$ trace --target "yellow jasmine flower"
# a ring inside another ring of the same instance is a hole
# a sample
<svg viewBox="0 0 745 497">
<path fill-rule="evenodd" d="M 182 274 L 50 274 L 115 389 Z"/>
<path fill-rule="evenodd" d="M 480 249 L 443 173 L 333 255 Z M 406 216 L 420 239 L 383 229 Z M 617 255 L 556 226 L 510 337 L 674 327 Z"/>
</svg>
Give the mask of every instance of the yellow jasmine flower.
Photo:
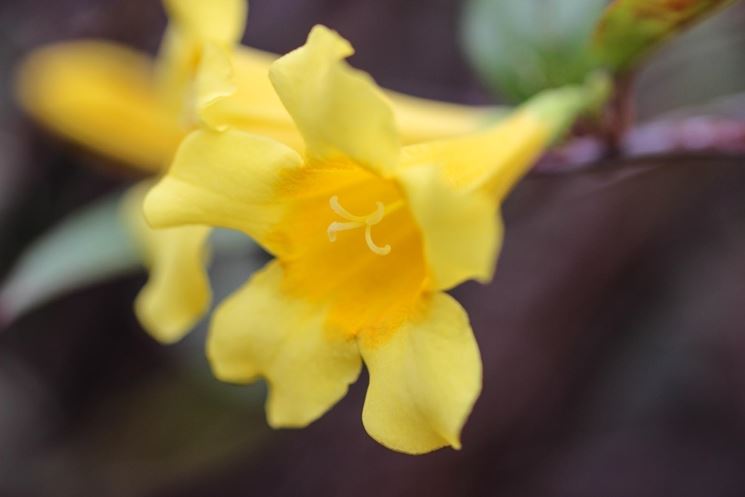
<svg viewBox="0 0 745 497">
<path fill-rule="evenodd" d="M 243 0 L 164 0 L 170 20 L 157 60 L 123 46 L 102 40 L 66 42 L 39 49 L 28 57 L 20 69 L 17 88 L 21 104 L 33 117 L 56 133 L 99 153 L 120 160 L 146 172 L 159 172 L 169 163 L 178 144 L 189 130 L 201 123 L 218 128 L 230 126 L 269 136 L 301 151 L 303 143 L 293 121 L 278 98 L 267 76 L 269 66 L 277 56 L 236 44 L 243 34 L 247 13 L 247 3 Z M 126 221 L 141 244 L 153 277 L 135 303 L 136 312 L 144 327 L 161 341 L 172 342 L 182 337 L 209 307 L 210 293 L 203 267 L 203 245 L 210 232 L 199 229 L 171 229 L 167 233 L 151 233 L 142 219 L 137 200 L 142 198 L 145 188 L 135 188 L 123 210 Z M 396 105 L 396 118 L 401 126 L 403 139 L 408 142 L 460 134 L 482 126 L 494 109 L 472 108 L 424 100 L 389 92 L 389 97 Z"/>
<path fill-rule="evenodd" d="M 251 382 L 263 375 L 270 385 L 266 416 L 273 427 L 303 427 L 319 417 L 345 394 L 349 384 L 357 379 L 363 360 L 371 376 L 363 413 L 363 425 L 373 438 L 392 449 L 416 455 L 447 446 L 460 447 L 460 431 L 481 389 L 481 361 L 465 310 L 444 291 L 470 278 L 490 280 L 503 231 L 496 215 L 501 200 L 546 146 L 589 102 L 584 88 L 569 88 L 540 96 L 494 127 L 458 138 L 402 147 L 389 101 L 367 74 L 350 68 L 344 61 L 354 50 L 335 33 L 317 25 L 305 45 L 271 64 L 270 77 L 280 98 L 304 138 L 303 154 L 274 140 L 230 127 L 194 131 L 182 142 L 169 171 L 145 197 L 145 215 L 154 227 L 209 225 L 245 231 L 277 258 L 220 306 L 213 318 L 207 352 L 216 376 L 228 382 Z"/>
<path fill-rule="evenodd" d="M 182 137 L 195 125 L 192 107 L 193 83 L 205 44 L 230 52 L 231 78 L 236 100 L 249 105 L 241 105 L 241 127 L 286 141 L 286 137 L 302 145 L 292 121 L 276 97 L 266 74 L 276 55 L 236 44 L 241 38 L 247 14 L 247 2 L 243 0 L 164 0 L 170 21 L 157 59 L 117 43 L 103 40 L 81 40 L 62 42 L 37 49 L 26 58 L 18 70 L 16 88 L 20 104 L 35 119 L 53 132 L 104 156 L 113 158 L 140 170 L 157 173 L 167 167 Z M 495 108 L 462 106 L 427 100 L 389 92 L 405 142 L 462 134 L 481 127 L 495 112 Z"/>
<path fill-rule="evenodd" d="M 196 124 L 200 115 L 205 121 L 223 125 L 228 124 L 270 136 L 292 146 L 300 147 L 302 142 L 292 121 L 278 99 L 267 77 L 268 67 L 275 56 L 243 47 L 231 50 L 242 34 L 247 6 L 243 0 L 219 0 L 211 2 L 170 0 L 165 2 L 171 19 L 158 60 L 155 64 L 143 55 L 116 44 L 100 41 L 69 42 L 41 49 L 30 56 L 20 71 L 18 88 L 22 105 L 41 122 L 56 132 L 103 154 L 115 157 L 142 169 L 153 171 L 163 168 L 186 132 Z M 208 231 L 187 229 L 169 230 L 169 236 L 148 232 L 135 201 L 129 200 L 124 210 L 126 220 L 141 244 L 154 278 L 137 299 L 135 308 L 142 323 L 156 338 L 168 342 L 177 340 L 190 329 L 208 307 L 210 296 L 201 262 Z M 405 119 L 414 122 L 413 136 L 427 135 L 433 121 L 446 121 L 426 117 L 455 115 L 454 126 L 473 126 L 483 113 L 434 103 L 435 110 L 414 99 L 406 108 L 422 106 L 422 111 L 404 113 Z M 190 285 L 190 297 L 184 300 L 184 281 L 203 281 L 198 285 Z M 144 188 L 137 188 L 129 198 L 142 198 Z M 437 132 L 454 132 L 452 128 Z"/>
<path fill-rule="evenodd" d="M 153 64 L 147 57 L 125 47 L 103 41 L 71 41 L 45 47 L 33 52 L 20 67 L 17 80 L 17 92 L 21 105 L 32 117 L 55 133 L 98 153 L 117 159 L 140 170 L 153 172 L 161 170 L 168 163 L 185 132 L 176 115 L 168 113 L 153 86 Z"/>
</svg>

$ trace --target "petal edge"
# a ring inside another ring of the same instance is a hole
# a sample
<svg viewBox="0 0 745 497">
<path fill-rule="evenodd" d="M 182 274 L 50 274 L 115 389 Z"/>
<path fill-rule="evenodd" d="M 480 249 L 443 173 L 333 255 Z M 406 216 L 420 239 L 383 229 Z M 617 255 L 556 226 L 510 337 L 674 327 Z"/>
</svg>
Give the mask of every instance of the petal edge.
<svg viewBox="0 0 745 497">
<path fill-rule="evenodd" d="M 333 160 L 339 156 L 349 158 L 379 175 L 387 176 L 394 170 L 398 162 L 400 144 L 393 112 L 387 99 L 368 74 L 350 67 L 343 59 L 353 53 L 352 46 L 336 33 L 318 24 L 312 30 L 305 45 L 282 57 L 273 63 L 270 69 L 270 78 L 279 96 L 305 139 L 306 152 L 311 159 Z"/>
<path fill-rule="evenodd" d="M 329 335 L 325 329 L 325 314 L 322 309 L 284 294 L 282 287 L 283 272 L 279 263 L 273 262 L 252 277 L 249 282 L 221 304 L 214 316 L 208 343 L 208 356 L 216 376 L 225 381 L 242 383 L 252 381 L 258 376 L 265 376 L 270 386 L 266 409 L 269 424 L 273 427 L 303 427 L 320 417 L 346 394 L 349 385 L 357 379 L 361 368 L 361 360 L 355 340 Z"/>
<path fill-rule="evenodd" d="M 370 374 L 370 381 L 363 411 L 363 423 L 370 436 L 390 449 L 411 454 L 422 454 L 447 446 L 460 449 L 460 432 L 481 390 L 481 358 L 465 312 L 452 297 L 442 293 L 433 295 L 418 318 L 405 325 L 383 343 L 360 341 L 360 350 Z"/>
</svg>

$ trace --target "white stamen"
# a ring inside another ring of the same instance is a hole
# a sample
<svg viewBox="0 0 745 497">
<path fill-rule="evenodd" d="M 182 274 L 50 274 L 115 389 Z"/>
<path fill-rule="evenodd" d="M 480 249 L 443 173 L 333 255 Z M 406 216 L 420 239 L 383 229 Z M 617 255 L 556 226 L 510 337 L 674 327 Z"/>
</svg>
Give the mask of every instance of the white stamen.
<svg viewBox="0 0 745 497">
<path fill-rule="evenodd" d="M 336 241 L 336 233 L 340 231 L 344 231 L 358 228 L 365 225 L 355 221 L 351 222 L 332 222 L 327 229 L 327 233 L 330 241 L 332 242 Z"/>
<path fill-rule="evenodd" d="M 370 250 L 376 254 L 384 256 L 389 254 L 391 250 L 391 246 L 387 243 L 383 248 L 376 245 L 372 239 L 371 230 L 371 225 L 367 225 L 365 231 L 365 239 Z"/>
<path fill-rule="evenodd" d="M 327 234 L 330 242 L 336 241 L 336 234 L 341 231 L 345 231 L 365 227 L 365 240 L 370 250 L 375 254 L 384 256 L 389 254 L 392 246 L 388 245 L 381 247 L 373 242 L 371 228 L 382 220 L 385 215 L 385 205 L 381 202 L 376 202 L 376 210 L 372 213 L 366 216 L 358 216 L 351 213 L 342 207 L 339 202 L 338 196 L 334 195 L 329 200 L 329 204 L 333 212 L 349 222 L 331 222 L 327 230 Z"/>
<path fill-rule="evenodd" d="M 343 218 L 351 221 L 355 221 L 363 223 L 366 221 L 365 216 L 357 216 L 350 213 L 340 205 L 339 201 L 338 196 L 334 195 L 329 199 L 329 203 L 332 210 L 338 215 Z"/>
<path fill-rule="evenodd" d="M 377 201 L 376 204 L 376 211 L 368 216 L 365 221 L 368 226 L 372 226 L 379 223 L 383 218 L 385 214 L 385 208 L 382 202 Z"/>
</svg>

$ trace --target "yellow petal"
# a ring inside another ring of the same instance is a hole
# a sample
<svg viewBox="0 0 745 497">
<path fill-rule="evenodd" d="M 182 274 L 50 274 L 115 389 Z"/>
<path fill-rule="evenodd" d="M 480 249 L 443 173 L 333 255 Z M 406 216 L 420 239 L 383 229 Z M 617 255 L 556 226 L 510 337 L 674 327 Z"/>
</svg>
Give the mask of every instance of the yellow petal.
<svg viewBox="0 0 745 497">
<path fill-rule="evenodd" d="M 360 340 L 360 350 L 371 377 L 363 412 L 363 423 L 368 433 L 377 441 L 391 449 L 412 454 L 421 454 L 446 446 L 460 448 L 460 432 L 481 389 L 481 362 L 479 352 L 465 312 L 455 300 L 445 294 L 436 294 L 425 304 L 421 314 L 405 325 L 383 342 Z"/>
<path fill-rule="evenodd" d="M 227 125 L 218 113 L 215 117 L 214 108 L 219 103 L 236 92 L 236 88 L 233 65 L 231 60 L 229 51 L 217 45 L 211 44 L 205 44 L 197 73 L 195 79 L 195 102 L 196 112 L 205 124 L 219 130 L 227 129 Z"/>
<path fill-rule="evenodd" d="M 176 342 L 192 329 L 207 310 L 211 299 L 208 277 L 205 271 L 206 257 L 206 242 L 210 232 L 208 227 L 192 226 L 156 230 L 149 227 L 145 221 L 142 212 L 142 203 L 150 182 L 135 186 L 126 197 L 124 214 L 128 225 L 139 244 L 150 273 L 148 282 L 139 294 L 135 302 L 136 315 L 145 329 L 155 338 L 164 343 Z"/>
<path fill-rule="evenodd" d="M 497 202 L 494 197 L 481 191 L 468 192 L 455 189 L 445 181 L 441 169 L 435 166 L 423 165 L 404 168 L 397 173 L 398 180 L 406 193 L 409 207 L 422 233 L 425 254 L 431 274 L 430 289 L 447 289 L 473 278 L 485 283 L 493 276 L 496 258 L 503 236 L 503 226 L 497 215 Z"/>
<path fill-rule="evenodd" d="M 403 160 L 404 164 L 431 164 L 441 167 L 445 179 L 453 188 L 464 191 L 483 190 L 500 200 L 527 171 L 543 152 L 553 137 L 552 130 L 548 123 L 531 112 L 519 111 L 486 130 L 466 136 L 409 146 L 404 149 Z"/>
<path fill-rule="evenodd" d="M 246 0 L 165 0 L 164 3 L 170 19 L 168 27 L 161 43 L 158 59 L 158 82 L 161 98 L 172 112 L 178 116 L 186 126 L 193 124 L 191 110 L 192 87 L 205 44 L 213 44 L 229 49 L 240 40 L 245 26 L 248 9 Z"/>
<path fill-rule="evenodd" d="M 270 82 L 268 76 L 270 66 L 277 59 L 277 55 L 242 46 L 231 51 L 212 45 L 203 52 L 197 79 L 198 112 L 203 121 L 215 128 L 235 127 L 274 138 L 297 150 L 304 150 L 304 143 L 298 130 Z M 391 100 L 394 114 L 404 143 L 412 143 L 464 134 L 484 128 L 500 114 L 501 110 L 491 107 L 471 107 L 418 98 L 385 90 L 386 96 Z"/>
<path fill-rule="evenodd" d="M 281 219 L 285 208 L 278 198 L 278 187 L 286 177 L 299 169 L 303 163 L 300 157 L 294 150 L 270 139 L 231 129 L 224 132 L 202 130 L 193 132 L 181 144 L 168 174 L 159 181 L 146 197 L 144 210 L 147 219 L 155 228 L 193 224 L 225 227 L 244 231 L 272 251 L 271 243 L 267 242 L 266 235 Z"/>
<path fill-rule="evenodd" d="M 186 128 L 191 127 L 194 123 L 193 109 L 191 102 L 194 79 L 200 60 L 203 42 L 190 36 L 170 24 L 163 37 L 156 62 L 156 83 L 158 90 L 158 96 L 170 113 L 176 117 L 181 125 Z"/>
<path fill-rule="evenodd" d="M 203 53 L 196 83 L 197 112 L 202 121 L 215 129 L 222 130 L 231 127 L 273 138 L 299 151 L 304 149 L 302 137 L 290 116 L 279 99 L 268 77 L 269 66 L 275 60 L 275 56 L 261 51 L 243 47 L 230 51 L 215 45 L 207 45 Z"/>
<path fill-rule="evenodd" d="M 247 284 L 221 304 L 214 316 L 208 343 L 208 356 L 217 377 L 228 382 L 250 382 L 260 375 L 266 377 L 270 390 L 267 405 L 268 422 L 274 427 L 302 427 L 317 419 L 346 394 L 348 387 L 358 376 L 361 364 L 357 343 L 352 339 L 327 334 L 324 329 L 324 312 L 319 308 L 298 299 L 289 298 L 282 290 L 283 271 L 276 261 L 254 276 Z"/>
<path fill-rule="evenodd" d="M 213 42 L 228 45 L 239 42 L 245 27 L 248 10 L 247 0 L 163 0 L 170 19 L 179 29 L 189 33 L 192 37 L 204 42 Z"/>
<path fill-rule="evenodd" d="M 305 140 L 308 154 L 311 158 L 330 160 L 342 155 L 383 176 L 388 175 L 396 166 L 400 147 L 392 110 L 382 93 L 367 74 L 353 69 L 342 60 L 352 54 L 353 50 L 349 43 L 334 32 L 322 26 L 315 26 L 311 32 L 304 46 L 280 58 L 270 68 L 270 78 L 285 106 L 294 119 Z"/>
<path fill-rule="evenodd" d="M 545 91 L 525 103 L 508 117 L 486 130 L 466 136 L 406 147 L 402 155 L 402 162 L 407 165 L 416 164 L 435 164 L 443 168 L 445 177 L 452 186 L 460 190 L 473 191 L 479 189 L 485 190 L 499 199 L 503 198 L 526 173 L 549 144 L 564 134 L 580 114 L 597 108 L 608 97 L 610 84 L 606 76 L 599 74 L 590 76 L 584 84 Z"/>
<path fill-rule="evenodd" d="M 458 136 L 484 129 L 490 124 L 502 116 L 507 110 L 495 107 L 484 107 L 461 105 L 414 97 L 404 94 L 386 90 L 385 94 L 391 101 L 401 139 L 404 144 L 412 144 L 427 141 Z"/>
<path fill-rule="evenodd" d="M 154 83 L 152 63 L 147 56 L 112 43 L 100 41 L 86 41 L 52 45 L 32 53 L 21 66 L 17 83 L 18 96 L 24 109 L 52 131 L 104 155 L 118 159 L 138 168 L 154 171 L 165 168 L 183 135 L 179 122 L 161 105 Z"/>
</svg>

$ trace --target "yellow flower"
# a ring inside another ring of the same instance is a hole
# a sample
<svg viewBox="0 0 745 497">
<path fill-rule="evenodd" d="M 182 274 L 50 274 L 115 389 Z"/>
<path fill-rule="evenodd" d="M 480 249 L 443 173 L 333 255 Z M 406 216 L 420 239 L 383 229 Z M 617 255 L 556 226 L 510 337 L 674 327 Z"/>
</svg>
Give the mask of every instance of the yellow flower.
<svg viewBox="0 0 745 497">
<path fill-rule="evenodd" d="M 178 144 L 189 130 L 201 123 L 218 129 L 229 126 L 269 136 L 301 151 L 303 141 L 293 121 L 279 100 L 267 76 L 268 68 L 276 56 L 236 44 L 242 36 L 247 14 L 247 3 L 243 0 L 165 0 L 170 20 L 157 61 L 123 46 L 104 41 L 75 41 L 49 46 L 32 53 L 20 68 L 17 87 L 20 101 L 25 109 L 41 123 L 53 131 L 98 153 L 120 160 L 146 172 L 159 172 L 170 162 Z M 211 297 L 203 267 L 203 245 L 210 232 L 200 229 L 170 229 L 167 233 L 152 233 L 142 219 L 137 199 L 142 197 L 145 188 L 136 188 L 122 210 L 127 221 L 141 244 L 146 264 L 151 270 L 151 280 L 136 301 L 136 312 L 144 327 L 159 340 L 169 343 L 180 339 L 206 311 Z M 390 93 L 389 97 L 396 103 L 396 116 L 403 130 L 403 139 L 409 142 L 464 133 L 482 125 L 494 109 L 461 107 Z"/>
<path fill-rule="evenodd" d="M 168 174 L 147 194 L 144 213 L 153 226 L 211 225 L 241 230 L 253 237 L 277 258 L 222 304 L 213 317 L 207 352 L 216 376 L 230 382 L 250 382 L 263 375 L 269 383 L 268 422 L 275 427 L 303 427 L 319 417 L 344 395 L 365 362 L 371 378 L 363 413 L 363 423 L 370 436 L 394 450 L 416 454 L 447 446 L 460 447 L 460 431 L 481 389 L 481 362 L 465 311 L 444 291 L 467 279 L 490 280 L 503 232 L 496 215 L 500 201 L 546 146 L 588 102 L 583 88 L 569 88 L 539 97 L 496 126 L 459 138 L 403 147 L 389 102 L 367 75 L 349 67 L 343 60 L 353 52 L 350 45 L 333 32 L 317 25 L 304 46 L 274 62 L 269 76 L 306 142 L 303 155 L 271 139 L 231 128 L 199 130 L 189 135 L 181 145 Z"/>
<path fill-rule="evenodd" d="M 266 74 L 276 55 L 240 45 L 233 45 L 241 38 L 247 11 L 245 0 L 164 0 L 170 20 L 157 60 L 120 44 L 103 40 L 83 40 L 64 42 L 40 48 L 25 58 L 18 71 L 16 89 L 21 106 L 39 122 L 51 130 L 104 156 L 114 158 L 140 170 L 158 172 L 166 168 L 182 137 L 195 125 L 192 107 L 192 87 L 205 43 L 229 52 L 232 66 L 230 78 L 235 101 L 241 102 L 241 114 L 233 117 L 241 127 L 285 141 L 284 137 L 295 134 L 291 139 L 301 145 L 293 123 L 277 99 Z M 389 92 L 405 141 L 410 142 L 465 133 L 482 126 L 495 109 L 484 107 L 468 107 L 426 100 Z"/>
</svg>

